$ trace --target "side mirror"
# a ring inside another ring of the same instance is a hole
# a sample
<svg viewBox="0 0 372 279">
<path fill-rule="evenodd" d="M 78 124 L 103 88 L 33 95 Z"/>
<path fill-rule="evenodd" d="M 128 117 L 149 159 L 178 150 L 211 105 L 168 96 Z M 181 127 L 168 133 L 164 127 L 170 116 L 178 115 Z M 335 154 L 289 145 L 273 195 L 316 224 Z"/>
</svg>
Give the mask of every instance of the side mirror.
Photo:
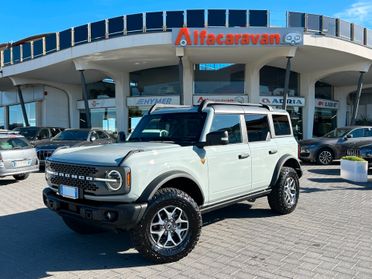
<svg viewBox="0 0 372 279">
<path fill-rule="evenodd" d="M 207 146 L 220 145 L 227 145 L 229 142 L 229 138 L 228 131 L 217 131 L 209 133 L 208 133 L 206 137 L 206 144 Z"/>
<path fill-rule="evenodd" d="M 347 134 L 344 138 L 344 140 L 347 140 L 354 137 L 353 136 L 352 134 Z"/>
<path fill-rule="evenodd" d="M 93 142 L 97 140 L 96 136 L 91 136 L 91 137 L 90 141 Z"/>
</svg>

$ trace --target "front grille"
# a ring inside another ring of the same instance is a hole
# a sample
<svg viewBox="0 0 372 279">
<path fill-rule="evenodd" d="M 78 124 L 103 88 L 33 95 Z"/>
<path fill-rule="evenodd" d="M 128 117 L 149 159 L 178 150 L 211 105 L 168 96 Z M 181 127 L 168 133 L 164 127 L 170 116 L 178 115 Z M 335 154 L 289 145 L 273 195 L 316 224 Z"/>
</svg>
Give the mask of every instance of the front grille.
<svg viewBox="0 0 372 279">
<path fill-rule="evenodd" d="M 43 160 L 42 161 L 47 159 L 47 158 L 51 156 L 54 150 L 38 150 L 37 152 L 37 156 L 39 160 Z"/>
<path fill-rule="evenodd" d="M 350 156 L 358 156 L 358 157 L 360 156 L 360 152 L 359 149 L 350 149 L 348 150 L 347 151 L 347 155 Z"/>
<path fill-rule="evenodd" d="M 50 181 L 52 184 L 59 185 L 64 184 L 62 185 L 74 186 L 85 191 L 89 191 L 93 192 L 97 190 L 98 186 L 92 181 L 86 178 L 94 178 L 98 170 L 94 167 L 74 165 L 65 164 L 61 163 L 50 162 L 48 169 L 57 174 L 51 176 Z M 73 176 L 77 176 L 77 178 L 73 178 Z M 67 174 L 70 177 L 66 177 Z"/>
</svg>

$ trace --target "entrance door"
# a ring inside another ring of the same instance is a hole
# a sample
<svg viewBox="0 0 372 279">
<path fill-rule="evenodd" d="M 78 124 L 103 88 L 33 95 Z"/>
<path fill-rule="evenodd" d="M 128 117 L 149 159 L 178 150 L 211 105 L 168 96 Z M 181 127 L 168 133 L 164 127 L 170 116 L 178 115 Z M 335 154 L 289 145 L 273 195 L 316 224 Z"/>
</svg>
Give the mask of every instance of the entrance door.
<svg viewBox="0 0 372 279">
<path fill-rule="evenodd" d="M 215 202 L 249 192 L 251 185 L 251 160 L 249 147 L 247 143 L 243 143 L 243 138 L 241 126 L 241 115 L 237 114 L 216 114 L 213 121 L 210 132 L 217 131 L 228 131 L 229 135 L 229 144 L 226 145 L 212 146 L 205 147 L 209 176 L 209 186 L 210 202 Z"/>
</svg>

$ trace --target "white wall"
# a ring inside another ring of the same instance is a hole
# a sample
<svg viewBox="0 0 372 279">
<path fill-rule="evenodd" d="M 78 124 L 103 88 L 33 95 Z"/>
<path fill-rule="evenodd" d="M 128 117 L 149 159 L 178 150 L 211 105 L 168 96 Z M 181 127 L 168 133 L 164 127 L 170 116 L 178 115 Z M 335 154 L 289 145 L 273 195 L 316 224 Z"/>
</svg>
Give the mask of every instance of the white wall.
<svg viewBox="0 0 372 279">
<path fill-rule="evenodd" d="M 68 100 L 67 96 L 65 92 L 59 89 L 53 88 L 48 86 L 44 86 L 44 92 L 48 95 L 45 95 L 44 101 L 42 104 L 42 113 L 41 111 L 42 126 L 54 126 L 66 128 L 69 128 Z"/>
</svg>

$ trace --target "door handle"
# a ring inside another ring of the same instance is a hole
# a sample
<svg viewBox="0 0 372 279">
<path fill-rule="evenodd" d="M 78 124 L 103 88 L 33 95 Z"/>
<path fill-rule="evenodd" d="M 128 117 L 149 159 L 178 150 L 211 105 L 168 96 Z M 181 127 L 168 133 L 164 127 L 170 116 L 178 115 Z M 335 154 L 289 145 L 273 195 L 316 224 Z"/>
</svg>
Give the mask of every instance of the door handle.
<svg viewBox="0 0 372 279">
<path fill-rule="evenodd" d="M 249 157 L 251 155 L 247 153 L 242 153 L 244 154 L 241 154 L 237 157 L 240 159 L 245 159 Z"/>
<path fill-rule="evenodd" d="M 269 153 L 270 155 L 275 154 L 279 151 L 275 149 L 271 150 L 269 150 Z"/>
</svg>

